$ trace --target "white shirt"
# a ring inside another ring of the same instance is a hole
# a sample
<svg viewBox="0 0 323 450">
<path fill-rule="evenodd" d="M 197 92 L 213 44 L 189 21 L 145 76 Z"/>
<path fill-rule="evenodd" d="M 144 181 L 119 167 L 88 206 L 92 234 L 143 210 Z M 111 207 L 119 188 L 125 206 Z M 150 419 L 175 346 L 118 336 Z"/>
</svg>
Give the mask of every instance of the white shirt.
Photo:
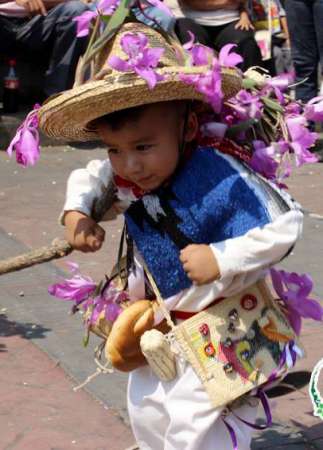
<svg viewBox="0 0 323 450">
<path fill-rule="evenodd" d="M 182 7 L 179 5 L 178 0 L 165 0 L 165 3 L 169 8 L 172 12 L 176 18 L 186 17 L 191 19 L 197 22 L 198 24 L 206 26 L 220 26 L 234 21 L 239 20 L 240 15 L 238 10 L 219 9 L 212 11 L 200 11 Z"/>
</svg>

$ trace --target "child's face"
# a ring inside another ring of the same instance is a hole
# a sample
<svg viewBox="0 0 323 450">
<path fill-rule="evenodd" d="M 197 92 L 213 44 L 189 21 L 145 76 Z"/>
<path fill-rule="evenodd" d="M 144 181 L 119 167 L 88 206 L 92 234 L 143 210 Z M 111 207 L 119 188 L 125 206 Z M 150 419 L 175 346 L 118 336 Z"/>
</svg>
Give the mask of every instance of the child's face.
<svg viewBox="0 0 323 450">
<path fill-rule="evenodd" d="M 137 120 L 129 121 L 117 129 L 113 129 L 108 125 L 99 125 L 98 132 L 101 139 L 108 147 L 108 152 L 111 164 L 115 173 L 125 179 L 136 184 L 145 191 L 149 191 L 158 188 L 173 174 L 177 166 L 179 157 L 179 149 L 183 134 L 185 108 L 175 108 L 174 104 L 160 103 L 148 106 L 139 116 Z M 191 113 L 188 120 L 187 131 L 185 135 L 185 141 L 190 141 L 195 137 L 197 129 L 197 122 L 195 114 Z"/>
</svg>

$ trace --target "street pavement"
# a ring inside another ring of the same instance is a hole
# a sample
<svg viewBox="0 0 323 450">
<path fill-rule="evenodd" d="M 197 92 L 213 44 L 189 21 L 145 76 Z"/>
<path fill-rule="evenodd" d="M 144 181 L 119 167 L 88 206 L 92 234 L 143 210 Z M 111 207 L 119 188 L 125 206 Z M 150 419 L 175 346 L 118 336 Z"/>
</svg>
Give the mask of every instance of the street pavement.
<svg viewBox="0 0 323 450">
<path fill-rule="evenodd" d="M 78 385 L 94 372 L 93 350 L 98 341 L 93 337 L 88 348 L 82 346 L 83 331 L 80 317 L 69 315 L 70 305 L 47 295 L 47 287 L 66 272 L 65 261 L 60 260 L 0 277 L 0 368 L 0 450 L 68 450 L 76 448 L 80 450 L 123 450 L 134 443 L 126 410 L 126 374 L 99 375 L 83 389 L 74 392 L 73 387 Z M 0 239 L 1 258 L 18 255 L 27 249 L 49 244 L 55 237 L 62 237 L 64 231 L 57 221 L 63 202 L 67 175 L 73 168 L 82 167 L 91 159 L 104 157 L 105 149 L 77 150 L 62 145 L 44 147 L 38 165 L 28 169 L 20 167 L 4 153 L 0 151 L 0 208 L 1 212 Z M 289 270 L 312 273 L 315 283 L 315 297 L 323 299 L 323 279 L 322 275 L 323 249 L 322 231 L 323 227 L 323 163 L 299 169 L 288 183 L 291 193 L 303 206 L 306 212 L 304 236 L 288 259 L 282 266 Z M 300 450 L 323 449 L 323 422 L 313 415 L 312 405 L 306 388 L 272 401 L 274 424 L 273 428 L 255 434 L 253 449 Z M 106 225 L 106 242 L 100 252 L 94 255 L 74 253 L 65 259 L 77 262 L 84 273 L 98 280 L 111 269 L 114 262 L 122 225 L 120 220 Z M 302 339 L 307 355 L 298 365 L 297 370 L 310 370 L 323 355 L 321 340 L 323 336 L 321 324 L 305 321 Z"/>
</svg>

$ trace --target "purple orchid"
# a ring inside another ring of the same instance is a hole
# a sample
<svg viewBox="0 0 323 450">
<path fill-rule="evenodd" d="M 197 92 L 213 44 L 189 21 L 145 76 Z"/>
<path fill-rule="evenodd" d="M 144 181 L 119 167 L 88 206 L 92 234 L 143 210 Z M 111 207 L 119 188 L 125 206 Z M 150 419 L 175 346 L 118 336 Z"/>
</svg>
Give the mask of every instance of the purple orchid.
<svg viewBox="0 0 323 450">
<path fill-rule="evenodd" d="M 220 65 L 220 66 L 227 67 L 234 67 L 243 62 L 243 58 L 238 54 L 234 52 L 231 52 L 232 49 L 238 45 L 235 44 L 227 44 L 221 48 L 220 53 L 219 51 L 218 61 Z"/>
<path fill-rule="evenodd" d="M 309 120 L 317 122 L 323 121 L 323 96 L 319 96 L 312 99 L 306 104 L 304 110 L 304 114 L 307 120 Z"/>
<path fill-rule="evenodd" d="M 98 12 L 96 11 L 86 11 L 80 15 L 73 18 L 72 20 L 77 23 L 77 28 L 76 35 L 78 38 L 87 36 L 89 33 L 90 24 L 92 20 L 98 16 Z"/>
<path fill-rule="evenodd" d="M 195 36 L 192 32 L 188 31 L 190 39 L 187 43 L 183 45 L 183 48 L 188 51 L 191 57 L 191 64 L 194 66 L 200 66 L 209 65 L 212 63 L 214 56 L 214 51 L 210 48 L 204 45 L 200 44 L 194 44 L 195 40 Z"/>
<path fill-rule="evenodd" d="M 98 3 L 97 7 L 101 14 L 104 15 L 112 15 L 116 10 L 120 4 L 120 0 L 100 0 Z"/>
<path fill-rule="evenodd" d="M 152 69 L 156 68 L 161 57 L 164 52 L 164 48 L 148 48 L 148 39 L 143 33 L 137 32 L 139 33 L 126 33 L 121 39 L 121 47 L 128 57 L 128 59 L 124 60 L 116 56 L 109 57 L 108 64 L 114 69 L 123 72 L 129 72 L 134 71 L 146 81 L 150 89 L 154 88 L 157 82 L 162 80 L 165 78 Z"/>
<path fill-rule="evenodd" d="M 300 104 L 298 102 L 294 101 L 295 102 L 291 102 L 284 106 L 285 113 L 288 115 L 299 115 L 302 113 L 302 109 Z"/>
<path fill-rule="evenodd" d="M 272 180 L 276 179 L 276 174 L 279 164 L 275 158 L 276 154 L 275 153 L 275 149 L 271 146 L 268 147 L 263 141 L 257 140 L 252 142 L 255 150 L 252 156 L 250 163 L 251 168 L 262 175 L 266 178 Z"/>
<path fill-rule="evenodd" d="M 315 142 L 318 136 L 317 133 L 311 132 L 306 128 L 307 123 L 305 117 L 299 116 L 287 116 L 286 120 L 286 124 L 288 129 L 291 141 L 290 140 L 289 144 L 295 155 L 296 161 L 296 166 L 299 167 L 304 164 L 314 163 L 318 161 L 317 157 L 308 150 Z"/>
<path fill-rule="evenodd" d="M 68 279 L 64 279 L 61 283 L 57 283 L 49 286 L 48 289 L 49 294 L 63 300 L 74 301 L 78 304 L 86 300 L 89 296 L 93 294 L 97 286 L 95 282 L 89 277 L 81 275 L 78 269 L 78 265 L 74 263 L 70 263 L 71 272 L 75 274 L 73 277 Z"/>
<path fill-rule="evenodd" d="M 113 14 L 119 5 L 121 0 L 100 0 L 97 6 L 97 11 L 86 11 L 80 15 L 73 18 L 73 20 L 77 25 L 77 30 L 76 35 L 78 38 L 83 37 L 88 35 L 90 31 L 90 25 L 93 19 L 94 19 L 100 15 L 105 15 L 109 16 Z"/>
<path fill-rule="evenodd" d="M 7 150 L 8 155 L 11 157 L 13 152 L 16 151 L 16 162 L 26 167 L 35 165 L 38 160 L 40 156 L 40 145 L 38 127 L 38 111 L 41 105 L 36 104 L 31 112 L 27 116 L 25 120 L 22 124 L 18 129 L 15 136 L 12 140 Z"/>
<path fill-rule="evenodd" d="M 70 271 L 74 276 L 68 279 L 64 279 L 62 282 L 51 285 L 48 289 L 49 294 L 61 299 L 76 302 L 71 311 L 75 313 L 80 307 L 84 313 L 88 311 L 91 313 L 87 316 L 86 322 L 88 326 L 94 325 L 103 313 L 106 320 L 114 322 L 122 310 L 120 305 L 124 302 L 129 300 L 128 294 L 124 291 L 117 289 L 112 280 L 108 285 L 99 295 L 95 295 L 98 291 L 98 285 L 89 277 L 82 275 L 79 270 L 79 266 L 75 263 L 69 262 L 68 264 Z"/>
<path fill-rule="evenodd" d="M 272 268 L 270 272 L 271 274 L 273 285 L 278 296 L 284 302 L 287 309 L 287 315 L 290 323 L 296 334 L 299 335 L 301 328 L 301 318 L 310 318 L 314 320 L 321 321 L 323 320 L 323 309 L 317 301 L 308 297 L 313 287 L 313 282 L 309 275 L 305 274 L 301 275 L 294 273 L 289 273 L 282 270 L 278 271 Z"/>
<path fill-rule="evenodd" d="M 166 6 L 165 2 L 158 0 L 146 0 L 147 3 L 158 8 L 159 9 L 164 13 L 169 16 L 173 17 L 173 14 L 171 10 Z"/>
<path fill-rule="evenodd" d="M 277 182 L 280 186 L 280 180 L 289 176 L 291 172 L 291 166 L 288 155 L 289 144 L 285 141 L 272 142 L 270 146 L 267 146 L 263 141 L 257 140 L 252 142 L 255 150 L 252 156 L 252 158 L 249 164 L 254 170 L 268 179 Z"/>
<path fill-rule="evenodd" d="M 262 115 L 263 109 L 263 104 L 260 100 L 258 95 L 251 93 L 245 90 L 241 90 L 234 98 L 230 99 L 229 103 L 238 118 L 243 121 L 251 119 L 260 119 Z"/>
<path fill-rule="evenodd" d="M 102 314 L 103 313 L 106 320 L 112 322 L 114 322 L 122 311 L 122 309 L 120 305 L 124 302 L 129 300 L 129 297 L 127 293 L 116 288 L 112 281 L 110 282 L 107 288 L 98 296 L 94 298 L 90 298 L 82 304 L 82 309 L 85 311 L 89 310 L 92 311 L 90 315 L 87 320 L 87 324 L 88 326 L 96 324 L 97 321 Z"/>
</svg>

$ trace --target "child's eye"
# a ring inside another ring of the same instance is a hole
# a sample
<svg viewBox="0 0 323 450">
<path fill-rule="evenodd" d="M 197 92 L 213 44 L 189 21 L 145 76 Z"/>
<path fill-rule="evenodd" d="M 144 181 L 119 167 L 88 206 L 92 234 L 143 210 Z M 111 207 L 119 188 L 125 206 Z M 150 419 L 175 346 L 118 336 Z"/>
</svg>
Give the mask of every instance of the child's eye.
<svg viewBox="0 0 323 450">
<path fill-rule="evenodd" d="M 136 150 L 141 151 L 146 151 L 152 148 L 154 146 L 151 144 L 140 144 L 136 146 Z"/>
</svg>

